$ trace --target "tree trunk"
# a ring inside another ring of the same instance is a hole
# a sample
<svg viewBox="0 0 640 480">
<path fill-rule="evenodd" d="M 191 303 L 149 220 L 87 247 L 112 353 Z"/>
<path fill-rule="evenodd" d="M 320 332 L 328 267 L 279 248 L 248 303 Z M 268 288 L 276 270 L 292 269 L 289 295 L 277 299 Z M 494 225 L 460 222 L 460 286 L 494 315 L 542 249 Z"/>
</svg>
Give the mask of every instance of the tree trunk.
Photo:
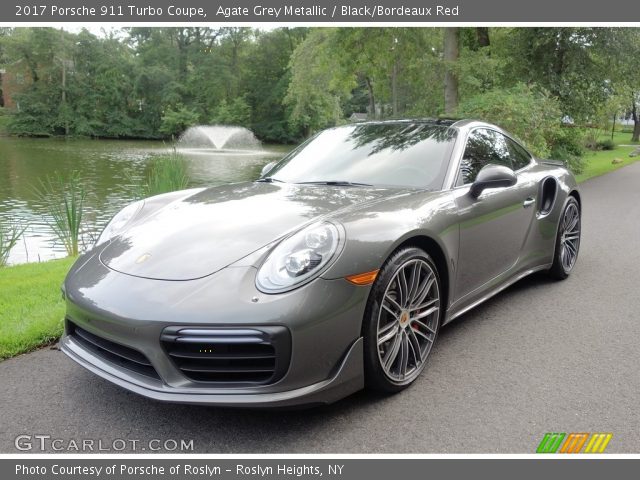
<svg viewBox="0 0 640 480">
<path fill-rule="evenodd" d="M 555 57 L 553 67 L 554 78 L 552 80 L 552 84 L 550 90 L 553 95 L 560 98 L 563 98 L 560 87 L 562 83 L 561 80 L 565 72 L 566 66 L 566 59 L 569 48 L 569 40 L 572 33 L 570 28 L 559 28 L 558 31 L 556 41 L 556 48 L 554 54 Z"/>
<path fill-rule="evenodd" d="M 295 48 L 292 37 L 291 36 L 291 32 L 289 28 L 288 27 L 284 27 L 283 29 L 286 34 L 288 41 L 290 51 L 290 55 L 292 55 L 295 49 Z"/>
<path fill-rule="evenodd" d="M 368 76 L 364 78 L 367 86 L 369 99 L 369 111 L 370 119 L 375 119 L 376 117 L 376 110 L 374 93 L 372 84 L 370 79 Z"/>
<path fill-rule="evenodd" d="M 459 55 L 459 27 L 448 27 L 444 29 L 444 52 L 445 68 L 444 91 L 444 106 L 445 114 L 452 115 L 456 111 L 458 104 L 458 80 L 457 75 L 453 68 L 453 63 L 457 62 Z"/>
<path fill-rule="evenodd" d="M 617 117 L 617 113 L 614 113 L 612 126 L 611 135 L 611 140 L 614 141 L 615 130 Z"/>
<path fill-rule="evenodd" d="M 181 82 L 185 82 L 187 77 L 188 69 L 187 67 L 188 63 L 187 54 L 188 56 L 189 37 L 188 32 L 184 31 L 189 29 L 187 29 L 179 28 L 176 41 L 178 49 L 178 77 Z"/>
<path fill-rule="evenodd" d="M 487 27 L 477 27 L 476 30 L 476 36 L 478 44 L 480 48 L 490 46 L 489 28 Z"/>
<path fill-rule="evenodd" d="M 65 136 L 69 136 L 69 127 L 66 109 L 65 110 L 66 102 L 66 62 L 63 58 L 61 61 L 62 65 L 62 76 L 61 83 L 62 81 L 61 103 L 64 112 L 65 132 Z"/>
<path fill-rule="evenodd" d="M 62 89 L 61 96 L 61 104 L 64 114 L 64 124 L 65 136 L 69 136 L 69 126 L 67 113 L 66 108 L 66 61 L 62 55 L 61 60 L 62 72 L 61 85 Z M 62 28 L 60 29 L 61 43 L 61 47 L 65 46 L 64 45 L 64 36 Z"/>
<path fill-rule="evenodd" d="M 634 121 L 634 128 L 632 137 L 631 141 L 636 142 L 640 141 L 640 117 L 638 111 L 638 106 L 636 100 L 636 96 L 635 91 L 633 95 L 632 110 L 632 117 Z"/>
<path fill-rule="evenodd" d="M 392 113 L 395 118 L 398 113 L 397 89 L 397 78 L 398 72 L 397 61 L 394 61 L 392 72 L 391 84 L 392 94 Z"/>
</svg>

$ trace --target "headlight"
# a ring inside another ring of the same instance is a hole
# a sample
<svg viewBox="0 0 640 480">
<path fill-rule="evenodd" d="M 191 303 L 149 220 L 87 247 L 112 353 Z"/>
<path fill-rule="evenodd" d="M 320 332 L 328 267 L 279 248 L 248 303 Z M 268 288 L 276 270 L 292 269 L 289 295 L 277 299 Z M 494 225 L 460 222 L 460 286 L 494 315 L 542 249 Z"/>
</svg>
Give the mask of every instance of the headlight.
<svg viewBox="0 0 640 480">
<path fill-rule="evenodd" d="M 331 222 L 320 222 L 309 226 L 287 238 L 274 248 L 260 268 L 257 275 L 256 282 L 258 289 L 266 293 L 275 293 L 287 291 L 311 280 L 321 273 L 337 256 L 344 242 L 344 235 L 341 228 Z"/>
<path fill-rule="evenodd" d="M 111 239 L 123 231 L 123 230 L 132 219 L 137 215 L 144 205 L 144 201 L 142 200 L 127 206 L 114 216 L 104 229 L 95 244 L 98 245 L 103 243 Z"/>
</svg>

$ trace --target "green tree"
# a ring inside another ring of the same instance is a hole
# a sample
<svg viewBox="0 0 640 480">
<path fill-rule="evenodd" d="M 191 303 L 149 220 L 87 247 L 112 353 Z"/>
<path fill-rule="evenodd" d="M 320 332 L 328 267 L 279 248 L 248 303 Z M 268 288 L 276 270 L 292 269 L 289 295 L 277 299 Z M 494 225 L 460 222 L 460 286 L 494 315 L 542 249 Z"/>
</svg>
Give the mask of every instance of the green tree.
<svg viewBox="0 0 640 480">
<path fill-rule="evenodd" d="M 388 118 L 404 116 L 408 114 L 434 115 L 442 104 L 442 95 L 424 85 L 441 84 L 443 76 L 440 56 L 442 41 L 441 31 L 437 29 L 387 28 L 376 29 L 342 28 L 312 31 L 305 41 L 294 54 L 291 61 L 292 78 L 286 100 L 293 108 L 292 118 L 299 121 L 311 130 L 337 123 L 348 113 L 366 108 L 369 118 Z M 319 121 L 315 124 L 311 124 L 314 118 Z"/>
<path fill-rule="evenodd" d="M 237 96 L 229 105 L 224 99 L 217 109 L 216 115 L 213 119 L 213 123 L 217 123 L 240 126 L 249 127 L 251 120 L 251 108 L 244 96 Z"/>
<path fill-rule="evenodd" d="M 290 67 L 291 71 L 291 81 L 286 95 L 284 99 L 284 104 L 291 108 L 290 120 L 294 128 L 301 128 L 307 137 L 313 131 L 338 123 L 342 120 L 341 100 L 349 96 L 351 90 L 354 86 L 352 79 L 345 75 L 334 53 L 330 48 L 330 40 L 335 33 L 336 29 L 319 29 L 311 32 L 292 54 Z"/>
<path fill-rule="evenodd" d="M 430 116 L 455 112 L 456 103 L 466 104 L 486 95 L 505 95 L 508 101 L 521 85 L 539 85 L 559 109 L 559 118 L 568 115 L 578 123 L 606 123 L 621 101 L 635 119 L 634 139 L 640 136 L 640 90 L 638 76 L 640 52 L 637 29 L 574 27 L 548 28 L 321 28 L 281 28 L 268 31 L 235 27 L 132 27 L 103 38 L 84 31 L 76 34 L 53 28 L 0 28 L 0 65 L 25 79 L 19 92 L 13 95 L 20 107 L 9 115 L 8 127 L 12 133 L 27 135 L 77 135 L 117 138 L 127 137 L 156 138 L 175 136 L 191 124 L 213 122 L 238 124 L 252 128 L 263 141 L 294 142 L 316 130 L 343 122 L 354 112 L 367 112 L 370 118 Z"/>
<path fill-rule="evenodd" d="M 247 56 L 248 67 L 241 88 L 245 93 L 244 97 L 251 108 L 251 122 L 250 127 L 258 137 L 269 142 L 291 143 L 302 137 L 302 130 L 289 122 L 290 108 L 283 104 L 291 78 L 289 67 L 289 61 L 296 47 L 305 39 L 308 28 L 282 28 L 269 31 L 260 31 L 256 32 L 255 42 L 248 51 Z"/>
<path fill-rule="evenodd" d="M 631 141 L 638 142 L 640 138 L 640 31 L 636 28 L 615 29 L 614 35 L 613 48 L 611 48 L 610 67 L 612 85 L 612 89 L 615 95 L 614 106 L 619 110 L 630 112 L 634 123 Z"/>
<path fill-rule="evenodd" d="M 459 58 L 460 36 L 460 32 L 458 27 L 446 27 L 444 35 L 444 45 L 443 49 L 444 53 L 445 68 L 444 89 L 444 108 L 445 114 L 451 114 L 457 109 L 459 93 L 458 88 L 458 76 L 455 65 Z"/>
<path fill-rule="evenodd" d="M 70 35 L 63 31 L 50 28 L 13 29 L 12 34 L 1 39 L 6 61 L 21 76 L 26 87 L 23 91 L 14 96 L 21 108 L 9 123 L 9 130 L 18 134 L 27 134 L 46 135 L 65 132 L 60 130 L 60 118 L 61 108 L 64 102 L 62 83 L 63 68 L 67 59 L 64 53 L 68 48 Z"/>
<path fill-rule="evenodd" d="M 569 167 L 576 173 L 581 172 L 582 140 L 579 129 L 563 126 L 561 122 L 561 107 L 557 99 L 544 89 L 533 85 L 518 84 L 508 88 L 499 88 L 479 94 L 464 101 L 459 105 L 457 113 L 462 116 L 481 119 L 501 126 L 522 140 L 527 147 L 536 155 L 542 158 L 553 158 L 566 161 Z"/>
<path fill-rule="evenodd" d="M 368 98 L 367 112 L 370 118 L 385 118 L 402 116 L 418 103 L 423 106 L 430 103 L 433 98 L 424 87 L 425 83 L 434 81 L 441 82 L 439 78 L 433 76 L 434 66 L 438 56 L 440 40 L 439 29 L 391 28 L 367 29 L 357 28 L 342 28 L 336 31 L 330 42 L 330 50 L 339 58 L 341 67 L 340 76 L 347 81 L 355 82 L 356 88 L 351 91 L 352 95 L 364 91 Z"/>
<path fill-rule="evenodd" d="M 173 137 L 177 137 L 188 128 L 198 123 L 198 114 L 191 109 L 182 105 L 179 105 L 174 108 L 169 108 L 162 117 L 162 123 L 160 127 L 160 132 Z"/>
<path fill-rule="evenodd" d="M 512 82 L 536 83 L 548 90 L 552 96 L 558 98 L 563 114 L 571 116 L 575 121 L 587 121 L 592 118 L 600 105 L 605 102 L 609 94 L 607 83 L 609 77 L 608 62 L 611 52 L 611 41 L 614 29 L 590 27 L 563 27 L 557 28 L 535 27 L 511 29 L 508 37 L 511 48 L 508 54 L 508 72 L 505 78 L 513 78 Z"/>
</svg>

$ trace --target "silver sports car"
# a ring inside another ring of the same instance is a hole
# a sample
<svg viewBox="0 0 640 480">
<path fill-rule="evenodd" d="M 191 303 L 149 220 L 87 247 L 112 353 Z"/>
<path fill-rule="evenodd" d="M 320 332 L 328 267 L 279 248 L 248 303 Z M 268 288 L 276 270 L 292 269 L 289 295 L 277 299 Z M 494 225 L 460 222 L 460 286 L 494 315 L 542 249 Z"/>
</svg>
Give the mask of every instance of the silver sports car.
<svg viewBox="0 0 640 480">
<path fill-rule="evenodd" d="M 127 206 L 110 221 L 92 250 L 81 256 L 68 274 L 63 289 L 67 304 L 66 330 L 60 346 L 69 357 L 92 372 L 131 391 L 162 401 L 235 406 L 284 406 L 333 402 L 364 387 L 389 392 L 399 391 L 414 382 L 423 371 L 441 327 L 529 273 L 546 270 L 553 278 L 566 279 L 575 264 L 580 244 L 581 202 L 575 179 L 561 163 L 534 158 L 516 139 L 496 126 L 476 121 L 410 120 L 354 124 L 321 131 L 277 163 L 267 165 L 257 181 L 182 191 L 153 197 Z"/>
</svg>

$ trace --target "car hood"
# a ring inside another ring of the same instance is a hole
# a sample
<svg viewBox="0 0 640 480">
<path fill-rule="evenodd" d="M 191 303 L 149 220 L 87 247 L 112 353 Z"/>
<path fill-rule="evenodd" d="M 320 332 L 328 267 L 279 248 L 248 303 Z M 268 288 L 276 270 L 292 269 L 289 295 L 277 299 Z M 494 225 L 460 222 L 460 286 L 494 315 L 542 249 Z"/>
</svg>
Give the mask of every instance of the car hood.
<svg viewBox="0 0 640 480">
<path fill-rule="evenodd" d="M 148 215 L 143 209 L 133 221 L 131 227 L 110 242 L 100 253 L 100 259 L 109 268 L 126 274 L 153 279 L 168 280 L 188 280 L 207 276 L 231 264 L 316 219 L 343 212 L 400 193 L 397 189 L 279 184 L 254 182 L 219 186 L 202 190 L 170 203 Z"/>
</svg>

